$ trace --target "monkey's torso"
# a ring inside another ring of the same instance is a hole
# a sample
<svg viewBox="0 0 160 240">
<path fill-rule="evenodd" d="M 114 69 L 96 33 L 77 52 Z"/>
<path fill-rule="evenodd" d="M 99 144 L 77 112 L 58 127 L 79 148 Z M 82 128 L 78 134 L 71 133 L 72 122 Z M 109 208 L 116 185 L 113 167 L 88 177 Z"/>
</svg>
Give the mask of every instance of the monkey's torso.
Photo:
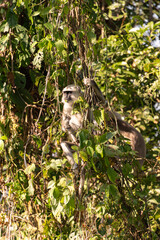
<svg viewBox="0 0 160 240">
<path fill-rule="evenodd" d="M 82 115 L 79 113 L 68 116 L 70 115 L 63 113 L 62 116 L 62 129 L 63 131 L 67 131 L 67 130 L 71 129 L 75 131 L 77 131 L 82 128 L 83 123 L 82 119 Z"/>
</svg>

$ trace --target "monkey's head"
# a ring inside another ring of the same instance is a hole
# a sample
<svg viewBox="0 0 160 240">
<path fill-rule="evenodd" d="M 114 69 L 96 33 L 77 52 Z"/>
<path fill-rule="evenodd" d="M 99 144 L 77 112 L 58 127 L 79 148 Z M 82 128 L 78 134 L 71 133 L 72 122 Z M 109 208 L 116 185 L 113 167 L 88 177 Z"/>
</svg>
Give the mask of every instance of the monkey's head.
<svg viewBox="0 0 160 240">
<path fill-rule="evenodd" d="M 72 106 L 77 99 L 78 101 L 79 95 L 80 97 L 82 93 L 80 87 L 78 86 L 73 85 L 69 85 L 63 89 L 62 101 L 65 105 L 67 103 Z"/>
</svg>

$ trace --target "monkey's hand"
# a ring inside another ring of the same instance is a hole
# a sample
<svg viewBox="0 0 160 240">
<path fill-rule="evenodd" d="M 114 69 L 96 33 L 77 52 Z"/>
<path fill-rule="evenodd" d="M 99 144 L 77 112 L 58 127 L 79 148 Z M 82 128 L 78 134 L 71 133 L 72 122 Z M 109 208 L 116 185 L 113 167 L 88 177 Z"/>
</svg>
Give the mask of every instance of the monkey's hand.
<svg viewBox="0 0 160 240">
<path fill-rule="evenodd" d="M 77 138 L 75 136 L 74 131 L 70 128 L 67 129 L 70 139 L 72 140 L 72 143 L 77 143 Z"/>
</svg>

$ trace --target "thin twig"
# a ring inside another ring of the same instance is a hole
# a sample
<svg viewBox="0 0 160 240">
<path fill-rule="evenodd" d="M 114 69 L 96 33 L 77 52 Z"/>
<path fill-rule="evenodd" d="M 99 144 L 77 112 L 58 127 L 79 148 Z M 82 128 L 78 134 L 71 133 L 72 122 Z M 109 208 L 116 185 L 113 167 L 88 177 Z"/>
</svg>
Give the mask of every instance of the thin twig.
<svg viewBox="0 0 160 240">
<path fill-rule="evenodd" d="M 9 40 L 10 48 L 9 46 L 11 57 L 11 72 L 15 71 L 14 70 L 14 68 L 13 61 L 14 61 L 13 56 L 12 42 L 11 38 L 12 34 L 12 31 L 10 27 L 9 32 Z"/>
<path fill-rule="evenodd" d="M 50 76 L 50 72 L 51 66 L 49 65 L 46 77 L 45 82 L 45 87 L 44 94 L 42 102 L 41 108 L 39 112 L 39 114 L 37 120 L 35 124 L 36 127 L 38 123 L 42 113 L 43 107 L 44 105 L 47 92 L 47 88 L 48 82 Z"/>
</svg>

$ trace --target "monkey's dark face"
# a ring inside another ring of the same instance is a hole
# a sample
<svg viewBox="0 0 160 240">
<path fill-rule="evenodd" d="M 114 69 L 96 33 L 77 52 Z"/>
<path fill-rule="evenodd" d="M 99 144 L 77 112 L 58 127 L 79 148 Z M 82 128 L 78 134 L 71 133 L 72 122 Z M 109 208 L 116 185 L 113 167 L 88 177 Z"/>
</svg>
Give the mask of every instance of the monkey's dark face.
<svg viewBox="0 0 160 240">
<path fill-rule="evenodd" d="M 70 85 L 68 86 L 66 88 L 65 87 L 63 91 L 62 102 L 65 103 L 63 104 L 68 103 L 72 105 L 77 99 L 78 101 L 78 99 L 81 94 L 80 89 L 78 86 Z"/>
<path fill-rule="evenodd" d="M 62 101 L 64 101 L 68 102 L 72 101 L 73 92 L 71 91 L 64 91 L 63 93 L 63 97 Z"/>
</svg>

